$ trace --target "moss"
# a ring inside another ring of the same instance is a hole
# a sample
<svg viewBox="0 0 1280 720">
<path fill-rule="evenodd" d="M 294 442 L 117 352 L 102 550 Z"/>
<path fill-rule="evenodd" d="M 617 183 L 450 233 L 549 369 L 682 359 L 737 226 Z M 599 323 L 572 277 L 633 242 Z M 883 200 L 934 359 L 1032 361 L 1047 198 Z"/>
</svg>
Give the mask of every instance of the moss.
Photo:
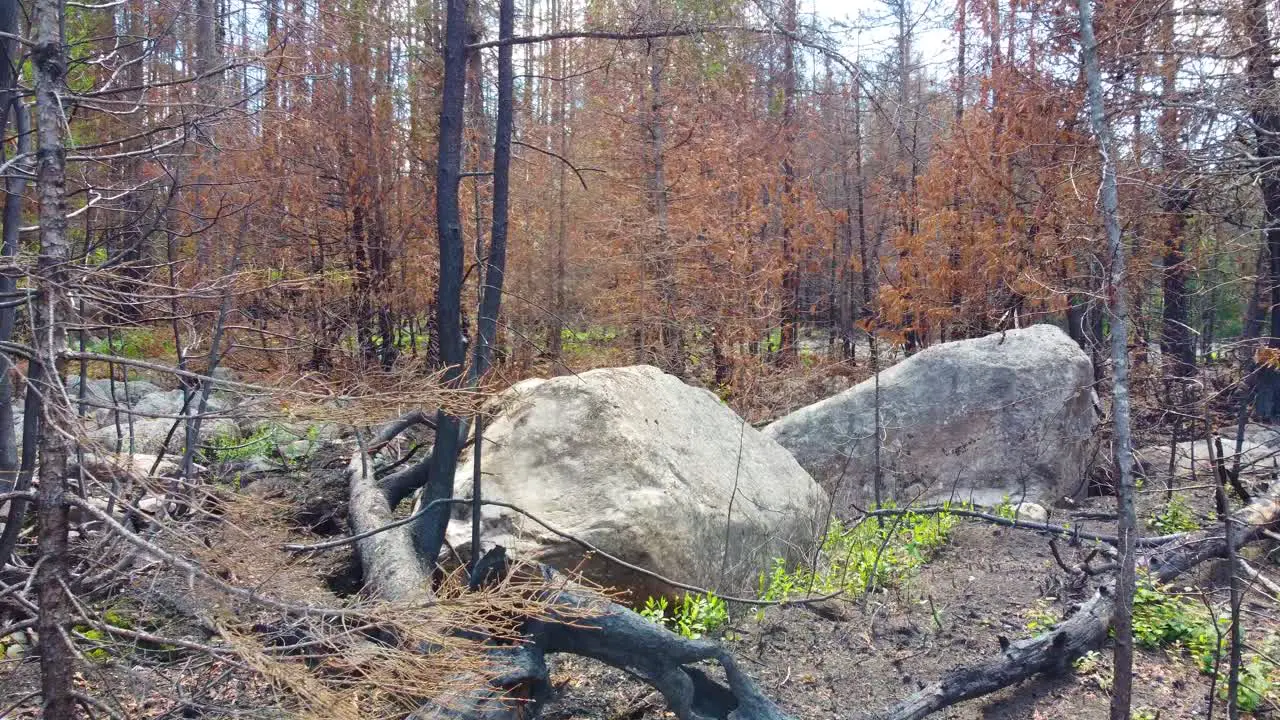
<svg viewBox="0 0 1280 720">
<path fill-rule="evenodd" d="M 104 614 L 103 619 L 106 624 L 116 627 L 126 629 L 133 629 L 135 625 L 132 619 L 119 610 L 114 608 L 107 610 Z"/>
</svg>

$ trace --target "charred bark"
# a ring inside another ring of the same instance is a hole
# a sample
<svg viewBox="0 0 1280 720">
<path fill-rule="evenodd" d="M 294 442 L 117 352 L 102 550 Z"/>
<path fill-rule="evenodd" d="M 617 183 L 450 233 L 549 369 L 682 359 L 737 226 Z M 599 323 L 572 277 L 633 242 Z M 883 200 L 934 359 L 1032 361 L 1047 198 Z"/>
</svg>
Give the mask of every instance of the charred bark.
<svg viewBox="0 0 1280 720">
<path fill-rule="evenodd" d="M 1070 617 L 1048 632 L 1029 639 L 1012 643 L 997 657 L 988 662 L 955 670 L 875 717 L 879 720 L 918 720 L 962 701 L 986 695 L 1042 673 L 1051 674 L 1063 672 L 1075 658 L 1102 645 L 1106 640 L 1116 605 L 1115 579 L 1100 584 L 1093 596 Z M 1142 554 L 1138 562 L 1158 583 L 1168 583 L 1208 559 L 1226 557 L 1229 551 L 1228 538 L 1223 527 L 1188 534 L 1181 542 L 1168 543 Z M 1234 530 L 1231 540 L 1236 548 L 1265 537 L 1265 533 L 1280 527 L 1280 487 L 1233 515 Z"/>
</svg>

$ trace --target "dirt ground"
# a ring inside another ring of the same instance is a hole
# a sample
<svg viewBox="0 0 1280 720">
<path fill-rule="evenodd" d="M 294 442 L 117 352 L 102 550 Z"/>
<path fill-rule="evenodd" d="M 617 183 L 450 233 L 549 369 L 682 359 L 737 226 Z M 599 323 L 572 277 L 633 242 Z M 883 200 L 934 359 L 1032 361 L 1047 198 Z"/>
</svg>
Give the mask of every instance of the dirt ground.
<svg viewBox="0 0 1280 720">
<path fill-rule="evenodd" d="M 769 695 L 798 720 L 869 717 L 953 669 L 997 657 L 1001 637 L 1013 640 L 1031 636 L 1027 623 L 1049 612 L 1061 617 L 1092 592 L 1091 587 L 1067 588 L 1043 534 L 962 520 L 946 546 L 913 577 L 905 578 L 894 588 L 852 601 L 829 601 L 820 608 L 731 608 L 732 620 L 724 640 Z M 333 488 L 311 476 L 311 485 L 291 493 L 259 488 L 254 497 L 274 503 L 259 516 L 241 516 L 235 525 L 215 525 L 199 534 L 200 552 L 221 577 L 282 596 L 330 605 L 359 584 L 349 571 L 350 552 L 292 559 L 275 550 L 283 543 L 316 536 L 283 528 L 279 518 L 297 514 L 297 498 L 326 497 Z M 125 718 L 282 717 L 264 704 L 270 696 L 259 679 L 218 662 L 157 662 L 154 657 L 143 663 L 127 660 L 91 664 L 82 681 L 86 691 L 118 699 L 115 706 Z M 955 706 L 935 717 L 996 720 L 1106 718 L 1108 713 L 1109 647 L 1082 671 L 1072 670 L 1059 677 L 1042 678 Z M 543 712 L 551 720 L 645 720 L 671 717 L 659 695 L 623 673 L 583 658 L 559 657 L 552 664 L 556 695 Z M 1134 708 L 1149 712 L 1134 718 L 1173 720 L 1207 717 L 1210 678 L 1172 651 L 1140 651 L 1136 663 Z M 178 585 L 154 586 L 142 581 L 132 603 L 139 615 L 160 619 L 155 632 L 206 640 L 219 620 L 237 612 L 213 594 Z M 38 687 L 37 664 L 0 659 L 0 718 L 35 718 L 35 708 L 20 700 Z M 1114 498 L 1099 496 L 1071 509 L 1051 509 L 1050 521 L 1107 533 L 1114 525 L 1103 518 L 1114 508 Z M 1280 627 L 1274 616 L 1278 603 L 1254 590 L 1245 602 L 1251 637 Z M 1212 489 L 1202 486 L 1179 492 L 1203 521 L 1212 517 Z M 1140 518 L 1150 517 L 1165 501 L 1160 484 L 1150 480 L 1139 501 Z M 1280 578 L 1280 568 L 1268 559 L 1269 546 L 1252 548 L 1253 563 L 1267 574 Z M 1179 583 L 1214 590 L 1212 566 Z M 1067 563 L 1078 562 L 1089 549 L 1059 542 Z M 1269 707 L 1255 717 L 1280 717 Z M 1214 713 L 1225 716 L 1220 700 Z"/>
<path fill-rule="evenodd" d="M 920 573 L 897 588 L 854 602 L 830 601 L 821 613 L 800 607 L 766 609 L 761 619 L 753 609 L 736 608 L 728 643 L 765 690 L 786 711 L 803 720 L 868 718 L 951 670 L 998 657 L 1000 636 L 1015 640 L 1034 635 L 1026 629 L 1031 616 L 1046 609 L 1061 617 L 1073 603 L 1085 599 L 1093 590 L 1070 591 L 1061 585 L 1065 575 L 1052 557 L 1046 536 L 1023 530 L 998 528 L 979 522 L 962 522 L 954 529 L 951 541 Z M 1110 673 L 1110 646 L 1082 671 L 1072 670 L 1059 677 L 1035 679 L 992 695 L 959 704 L 934 716 L 967 720 L 1083 720 L 1108 717 L 1110 697 L 1105 689 Z M 583 658 L 560 658 L 552 676 L 560 694 L 544 714 L 555 720 L 635 720 L 668 716 L 659 695 L 624 674 Z M 1135 660 L 1134 717 L 1178 720 L 1207 717 L 1210 677 L 1200 673 L 1192 661 L 1171 651 L 1139 651 Z M 1274 626 L 1275 602 L 1254 591 L 1246 599 L 1251 635 L 1262 634 Z M 1050 522 L 1063 522 L 1074 514 L 1106 513 L 1114 508 L 1114 497 L 1091 498 L 1074 511 L 1054 510 Z M 1148 517 L 1163 501 L 1163 492 L 1147 491 L 1139 498 L 1140 517 Z M 1207 514 L 1212 505 L 1211 490 L 1185 492 L 1193 507 Z M 1083 559 L 1086 549 L 1059 544 L 1068 563 Z M 1203 568 L 1197 577 L 1183 580 L 1212 587 L 1212 568 Z M 1107 522 L 1079 522 L 1080 527 L 1108 533 Z M 1263 708 L 1254 717 L 1279 717 L 1272 708 Z M 1221 698 L 1215 704 L 1215 714 L 1226 717 Z"/>
</svg>

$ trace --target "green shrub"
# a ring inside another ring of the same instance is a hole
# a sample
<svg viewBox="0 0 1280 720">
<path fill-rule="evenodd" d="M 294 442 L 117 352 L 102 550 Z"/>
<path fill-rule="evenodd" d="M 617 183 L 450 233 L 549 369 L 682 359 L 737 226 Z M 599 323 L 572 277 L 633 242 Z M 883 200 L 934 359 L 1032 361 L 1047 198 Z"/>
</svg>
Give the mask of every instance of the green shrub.
<svg viewBox="0 0 1280 720">
<path fill-rule="evenodd" d="M 1169 648 L 1180 650 L 1194 659 L 1203 674 L 1219 673 L 1217 686 L 1221 698 L 1226 699 L 1228 667 L 1221 657 L 1229 640 L 1230 622 L 1229 617 L 1221 616 L 1191 598 L 1175 594 L 1141 577 L 1134 597 L 1133 628 L 1135 643 L 1147 649 Z M 1236 698 L 1239 708 L 1247 713 L 1257 710 L 1273 694 L 1279 669 L 1271 659 L 1269 651 L 1262 653 L 1244 653 Z M 1267 643 L 1269 647 L 1276 644 L 1274 637 Z"/>
<path fill-rule="evenodd" d="M 86 345 L 86 352 L 136 359 L 141 359 L 172 354 L 175 348 L 173 338 L 164 332 L 147 327 L 136 327 L 113 331 L 110 342 L 106 338 L 96 339 Z"/>
<path fill-rule="evenodd" d="M 759 592 L 761 599 L 778 601 L 807 593 L 826 594 L 841 591 L 852 598 L 862 594 L 868 586 L 884 587 L 892 586 L 915 571 L 945 544 L 956 521 L 950 513 L 922 515 L 909 512 L 898 518 L 886 518 L 881 522 L 868 519 L 847 528 L 837 520 L 832 522 L 821 546 L 816 566 L 803 566 L 790 570 L 783 559 L 776 559 L 771 567 L 759 575 Z"/>
<path fill-rule="evenodd" d="M 1000 503 L 992 508 L 992 514 L 1005 519 L 1014 520 L 1018 519 L 1017 507 L 1012 503 L 1009 495 L 1005 494 Z"/>
<path fill-rule="evenodd" d="M 1039 634 L 1051 630 L 1060 620 L 1059 616 L 1053 609 L 1054 598 L 1038 598 L 1025 613 L 1027 618 L 1026 629 L 1033 634 Z"/>
<path fill-rule="evenodd" d="M 1151 517 L 1147 522 L 1148 526 L 1163 535 L 1194 531 L 1200 529 L 1200 525 L 1194 513 L 1182 498 L 1183 497 L 1174 495 L 1169 501 L 1164 508 Z"/>
<path fill-rule="evenodd" d="M 1211 671 L 1221 650 L 1221 638 L 1226 639 L 1228 619 L 1211 615 L 1208 609 L 1189 597 L 1173 594 L 1144 577 L 1139 581 L 1135 592 L 1133 611 L 1133 633 L 1135 641 L 1139 646 L 1149 649 L 1179 647 L 1196 660 L 1202 670 Z"/>
<path fill-rule="evenodd" d="M 729 623 L 729 616 L 725 601 L 710 591 L 705 594 L 693 595 L 686 593 L 680 603 L 672 608 L 665 597 L 649 597 L 639 614 L 654 623 L 664 625 L 688 639 L 697 639 L 717 631 Z"/>
<path fill-rule="evenodd" d="M 238 432 L 219 433 L 210 438 L 205 447 L 206 453 L 211 460 L 217 462 L 230 462 L 268 455 L 274 448 L 274 443 L 277 433 L 277 427 L 266 425 L 247 438 L 242 438 Z"/>
</svg>

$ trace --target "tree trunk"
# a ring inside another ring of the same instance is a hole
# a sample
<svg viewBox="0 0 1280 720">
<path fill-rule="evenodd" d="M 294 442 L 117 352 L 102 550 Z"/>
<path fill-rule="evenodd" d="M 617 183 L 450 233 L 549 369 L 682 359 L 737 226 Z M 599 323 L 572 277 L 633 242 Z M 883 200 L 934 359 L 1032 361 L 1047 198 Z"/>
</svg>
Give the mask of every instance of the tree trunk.
<svg viewBox="0 0 1280 720">
<path fill-rule="evenodd" d="M 30 141 L 27 131 L 31 128 L 24 108 L 14 91 L 16 78 L 13 71 L 18 57 L 17 37 L 20 32 L 17 1 L 0 3 L 0 31 L 13 38 L 0 41 L 0 137 L 7 136 L 10 113 L 14 116 L 19 153 L 30 152 Z M 15 367 L 9 355 L 0 355 L 0 493 L 12 490 L 16 486 L 19 461 L 12 408 Z M 0 254 L 7 258 L 15 258 L 18 251 L 19 230 L 22 219 L 22 196 L 26 183 L 24 175 L 16 173 L 5 180 L 5 199 L 3 215 L 3 243 L 0 247 Z M 17 309 L 13 307 L 0 308 L 0 341 L 11 342 L 15 326 Z M 16 299 L 17 279 L 12 273 L 0 274 L 0 294 L 6 302 Z M 0 567 L 7 558 L 0 554 Z M 4 159 L 4 148 L 0 148 L 0 159 Z"/>
<path fill-rule="evenodd" d="M 667 61 L 667 47 L 665 43 L 655 43 L 649 52 L 650 107 L 648 127 L 650 157 L 649 194 L 649 208 L 654 224 L 656 237 L 648 256 L 650 265 L 645 274 L 658 285 L 660 306 L 656 338 L 657 345 L 656 362 L 665 371 L 678 375 L 684 374 L 684 363 L 681 331 L 676 313 L 677 291 L 675 253 L 670 233 L 668 207 L 669 201 L 665 165 L 665 118 L 663 114 L 663 71 Z"/>
<path fill-rule="evenodd" d="M 67 60 L 62 33 L 64 14 L 61 0 L 39 0 L 35 3 L 32 32 L 37 121 L 37 181 L 39 200 L 40 247 L 33 337 L 36 363 L 42 368 L 38 387 L 33 389 L 46 399 L 39 445 L 38 539 L 39 565 L 35 580 L 38 594 L 42 709 L 44 718 L 73 718 L 76 714 L 72 682 L 76 661 L 64 638 L 72 607 L 63 587 L 69 580 L 67 553 L 68 513 L 65 497 L 68 487 L 66 470 L 71 447 L 66 432 L 74 434 L 75 418 L 61 383 L 66 336 L 65 322 L 70 315 L 67 265 L 72 255 L 66 214 L 64 118 L 60 96 L 65 93 Z"/>
<path fill-rule="evenodd" d="M 465 39 L 467 31 L 467 0 L 448 0 L 447 6 L 444 69 L 437 155 L 437 228 L 439 252 L 439 281 L 436 301 L 438 344 L 441 361 L 444 365 L 443 380 L 448 387 L 457 386 L 465 359 L 465 342 L 461 319 L 461 302 L 463 271 L 463 244 L 458 192 L 460 179 L 465 87 Z M 426 478 L 423 503 L 452 496 L 462 425 L 460 418 L 443 409 L 438 413 L 435 443 L 430 461 L 424 468 Z M 414 525 L 413 538 L 418 557 L 426 564 L 434 563 L 444 539 L 448 507 L 441 506 L 436 510 L 423 514 Z"/>
<path fill-rule="evenodd" d="M 1195 373 L 1195 342 L 1191 332 L 1187 291 L 1190 268 L 1185 252 L 1187 215 L 1191 199 L 1191 191 L 1185 187 L 1182 175 L 1186 170 L 1185 156 L 1179 143 L 1180 125 L 1178 110 L 1172 106 L 1178 93 L 1176 79 L 1179 68 L 1179 56 L 1174 47 L 1174 14 L 1166 10 L 1162 14 L 1160 31 L 1162 50 L 1161 68 L 1163 101 L 1171 104 L 1163 109 L 1157 121 L 1157 127 L 1164 179 L 1161 203 L 1167 225 L 1164 231 L 1162 331 L 1160 341 L 1163 364 L 1167 363 L 1166 376 L 1185 378 Z"/>
<path fill-rule="evenodd" d="M 1280 350 L 1280 110 L 1275 106 L 1278 88 L 1272 63 L 1273 53 L 1267 6 L 1263 0 L 1245 0 L 1245 16 L 1243 20 L 1251 41 L 1246 46 L 1246 82 L 1251 106 L 1250 113 L 1255 136 L 1255 154 L 1260 162 L 1258 169 L 1263 206 L 1263 240 L 1269 251 L 1268 276 L 1271 309 L 1268 347 Z M 1280 419 L 1280 369 L 1267 362 L 1259 369 L 1256 396 L 1256 412 L 1261 419 L 1271 421 Z"/>
<path fill-rule="evenodd" d="M 1128 720 L 1130 716 L 1133 650 L 1132 623 L 1132 606 L 1136 580 L 1135 555 L 1137 526 L 1135 513 L 1130 426 L 1127 338 L 1128 334 L 1128 306 L 1125 288 L 1126 250 L 1122 239 L 1113 140 L 1104 105 L 1092 13 L 1092 0 L 1079 0 L 1083 65 L 1086 78 L 1089 109 L 1092 127 L 1098 143 L 1102 162 L 1101 208 L 1111 263 L 1108 293 L 1111 315 L 1113 378 L 1113 436 L 1114 460 L 1120 476 L 1117 490 L 1120 570 L 1116 585 L 1116 600 L 1113 624 L 1116 638 L 1111 713 L 1112 720 Z"/>
<path fill-rule="evenodd" d="M 794 128 L 795 98 L 797 82 L 795 62 L 795 43 L 790 36 L 796 30 L 797 0 L 783 0 L 784 26 L 789 34 L 783 41 L 783 113 L 782 120 L 783 142 L 783 191 L 780 212 L 782 224 L 781 262 L 783 267 L 780 330 L 779 360 L 785 364 L 795 359 L 799 308 L 799 270 L 792 232 L 792 206 L 795 175 L 792 154 L 795 145 Z"/>
</svg>

